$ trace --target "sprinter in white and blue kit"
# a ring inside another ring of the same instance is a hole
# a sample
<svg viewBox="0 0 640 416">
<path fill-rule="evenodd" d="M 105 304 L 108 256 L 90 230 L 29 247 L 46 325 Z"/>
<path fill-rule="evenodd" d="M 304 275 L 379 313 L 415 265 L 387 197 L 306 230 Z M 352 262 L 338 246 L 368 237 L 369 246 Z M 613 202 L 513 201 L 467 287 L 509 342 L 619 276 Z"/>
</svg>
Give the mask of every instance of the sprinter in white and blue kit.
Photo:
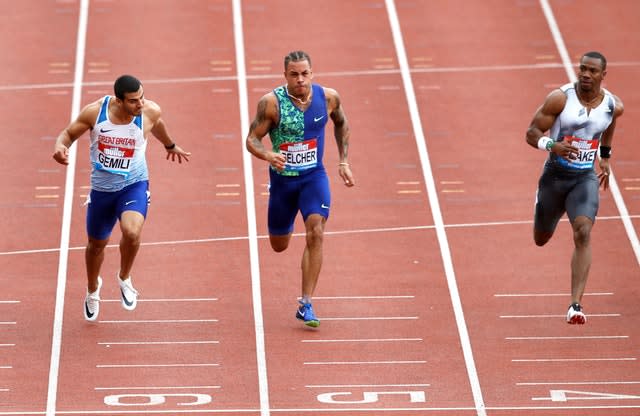
<svg viewBox="0 0 640 416">
<path fill-rule="evenodd" d="M 167 160 L 188 161 L 190 153 L 185 151 L 173 141 L 162 118 L 161 108 L 155 102 L 145 99 L 142 83 L 132 75 L 123 75 L 114 82 L 114 96 L 106 96 L 86 106 L 75 119 L 57 137 L 53 157 L 59 164 L 68 165 L 69 146 L 88 130 L 90 139 L 91 189 L 87 202 L 86 226 L 88 238 L 85 254 L 87 278 L 87 292 L 83 306 L 85 319 L 89 321 L 96 321 L 99 314 L 101 279 L 100 271 L 104 258 L 104 251 L 115 225 L 119 221 L 122 234 L 120 245 L 120 270 L 115 274 L 120 287 L 122 306 L 128 310 L 136 309 L 138 293 L 132 284 L 130 273 L 140 245 L 141 233 L 146 216 L 150 196 L 148 170 L 145 155 L 149 132 L 164 145 L 167 152 Z"/>
<path fill-rule="evenodd" d="M 349 135 L 349 125 L 338 94 L 335 90 L 311 83 L 313 76 L 310 56 L 303 51 L 293 51 L 284 57 L 284 74 L 286 83 L 263 96 L 258 103 L 256 116 L 251 124 L 249 133 L 246 139 L 246 147 L 253 155 L 269 164 L 269 188 L 268 229 L 271 246 L 274 251 L 281 252 L 287 249 L 292 235 L 295 218 L 300 211 L 304 222 L 306 233 L 306 243 L 301 263 L 302 275 L 301 295 L 295 316 L 307 326 L 318 327 L 320 323 L 312 306 L 312 296 L 316 288 L 323 259 L 322 250 L 325 223 L 329 216 L 331 198 L 327 173 L 323 164 L 326 123 L 331 119 L 339 156 L 338 173 L 347 187 L 355 185 L 348 159 Z M 270 148 L 264 147 L 262 140 L 268 134 L 272 144 Z"/>
<path fill-rule="evenodd" d="M 543 246 L 550 240 L 560 219 L 566 211 L 573 231 L 574 249 L 571 261 L 571 300 L 566 319 L 569 324 L 585 324 L 587 319 L 582 307 L 582 300 L 592 259 L 590 236 L 596 217 L 599 205 L 599 185 L 606 190 L 609 183 L 611 148 L 617 118 L 623 114 L 624 108 L 621 100 L 600 85 L 606 75 L 607 60 L 600 52 L 586 52 L 580 59 L 576 83 L 569 83 L 551 92 L 536 112 L 526 134 L 526 142 L 533 147 L 549 153 L 540 178 L 536 196 L 533 237 L 536 245 Z M 596 174 L 595 163 L 598 159 L 600 172 Z"/>
</svg>

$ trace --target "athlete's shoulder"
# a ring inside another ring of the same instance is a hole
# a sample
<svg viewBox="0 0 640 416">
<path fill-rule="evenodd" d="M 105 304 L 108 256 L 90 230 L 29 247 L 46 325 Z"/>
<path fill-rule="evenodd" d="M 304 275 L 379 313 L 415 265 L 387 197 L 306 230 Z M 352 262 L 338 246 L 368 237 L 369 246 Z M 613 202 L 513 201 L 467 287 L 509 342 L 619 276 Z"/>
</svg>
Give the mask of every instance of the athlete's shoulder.
<svg viewBox="0 0 640 416">
<path fill-rule="evenodd" d="M 107 99 L 108 95 L 92 102 L 88 104 L 84 107 L 82 109 L 78 115 L 78 120 L 80 120 L 91 126 L 93 126 L 97 118 L 103 103 Z"/>
<path fill-rule="evenodd" d="M 551 91 L 547 96 L 542 106 L 542 111 L 547 114 L 558 114 L 562 112 L 567 102 L 567 93 L 568 89 L 571 84 L 566 84 L 562 86 Z"/>
<path fill-rule="evenodd" d="M 605 97 L 609 97 L 614 103 L 615 115 L 618 116 L 622 115 L 624 111 L 624 105 L 621 99 L 616 95 L 611 92 L 605 88 L 601 88 L 604 93 Z"/>
<path fill-rule="evenodd" d="M 257 107 L 257 118 L 264 120 L 269 119 L 275 122 L 277 122 L 279 114 L 278 106 L 278 99 L 276 95 L 275 89 L 266 93 L 258 100 Z"/>
<path fill-rule="evenodd" d="M 557 88 L 558 90 L 562 91 L 562 93 L 566 94 L 570 92 L 571 91 L 575 91 L 576 85 L 575 87 L 575 83 L 569 82 L 571 83 L 567 83 Z"/>
<path fill-rule="evenodd" d="M 144 112 L 149 115 L 149 114 L 160 113 L 162 112 L 160 105 L 154 101 L 147 99 L 145 99 L 143 109 Z"/>
<path fill-rule="evenodd" d="M 324 93 L 328 109 L 329 112 L 340 107 L 341 105 L 341 98 L 337 90 L 327 87 L 321 87 Z"/>
<path fill-rule="evenodd" d="M 615 102 L 615 116 L 617 117 L 621 116 L 624 112 L 624 105 L 621 99 L 616 95 L 611 94 Z"/>
<path fill-rule="evenodd" d="M 338 96 L 339 98 L 339 93 L 335 89 L 319 85 L 319 86 L 323 91 L 326 97 L 333 97 Z"/>
</svg>

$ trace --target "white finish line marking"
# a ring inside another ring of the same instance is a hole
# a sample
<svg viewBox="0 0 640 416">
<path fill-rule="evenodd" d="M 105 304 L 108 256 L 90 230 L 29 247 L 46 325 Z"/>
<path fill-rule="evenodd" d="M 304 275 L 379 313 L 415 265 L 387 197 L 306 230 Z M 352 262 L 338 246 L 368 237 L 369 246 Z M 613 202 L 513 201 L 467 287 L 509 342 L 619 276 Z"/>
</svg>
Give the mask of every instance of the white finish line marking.
<svg viewBox="0 0 640 416">
<path fill-rule="evenodd" d="M 178 363 L 174 364 L 100 364 L 96 365 L 96 368 L 153 368 L 158 367 L 162 368 L 169 367 L 213 367 L 218 366 L 221 364 L 213 363 L 199 363 L 185 364 Z"/>
<path fill-rule="evenodd" d="M 423 364 L 427 361 L 364 361 L 360 362 L 356 361 L 332 361 L 330 362 L 304 362 L 303 365 L 362 365 L 393 364 Z"/>
<path fill-rule="evenodd" d="M 634 357 L 630 357 L 626 358 L 559 358 L 537 359 L 512 359 L 511 362 L 582 362 L 605 361 L 634 361 L 638 360 Z"/>
</svg>

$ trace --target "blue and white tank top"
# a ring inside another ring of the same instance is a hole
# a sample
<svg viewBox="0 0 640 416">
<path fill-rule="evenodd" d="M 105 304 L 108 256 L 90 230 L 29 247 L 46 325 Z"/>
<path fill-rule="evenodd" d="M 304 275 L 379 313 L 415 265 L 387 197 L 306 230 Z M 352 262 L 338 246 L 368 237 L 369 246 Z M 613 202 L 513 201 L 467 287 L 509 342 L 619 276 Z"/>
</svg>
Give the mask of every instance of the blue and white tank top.
<svg viewBox="0 0 640 416">
<path fill-rule="evenodd" d="M 575 160 L 570 161 L 551 153 L 550 160 L 560 166 L 572 170 L 588 170 L 593 169 L 597 156 L 597 152 L 602 135 L 612 122 L 615 108 L 615 99 L 609 91 L 603 88 L 604 98 L 599 105 L 589 111 L 580 103 L 574 83 L 564 84 L 560 89 L 565 93 L 567 99 L 563 111 L 559 114 L 550 130 L 550 137 L 557 141 L 566 141 L 581 150 Z"/>
<path fill-rule="evenodd" d="M 108 110 L 111 97 L 105 96 L 94 127 L 90 133 L 90 159 L 92 167 L 91 176 L 91 186 L 93 190 L 112 192 L 120 190 L 129 185 L 148 179 L 148 169 L 145 157 L 147 141 L 144 135 L 142 114 L 134 117 L 130 123 L 124 125 L 112 123 L 109 118 Z"/>
<path fill-rule="evenodd" d="M 269 132 L 273 151 L 283 154 L 287 160 L 284 171 L 276 173 L 285 176 L 297 176 L 308 173 L 323 167 L 322 161 L 324 150 L 325 127 L 328 116 L 325 95 L 322 86 L 312 83 L 312 98 L 308 108 L 304 112 L 295 106 L 287 93 L 285 86 L 277 87 L 274 91 L 279 106 L 279 124 Z"/>
</svg>

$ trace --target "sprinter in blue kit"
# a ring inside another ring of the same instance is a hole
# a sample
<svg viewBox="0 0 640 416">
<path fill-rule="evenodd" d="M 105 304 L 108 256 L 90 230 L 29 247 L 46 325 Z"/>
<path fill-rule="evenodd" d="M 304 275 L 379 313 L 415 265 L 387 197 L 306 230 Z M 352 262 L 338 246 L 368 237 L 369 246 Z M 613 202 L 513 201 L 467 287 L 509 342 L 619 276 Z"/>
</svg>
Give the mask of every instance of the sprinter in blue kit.
<svg viewBox="0 0 640 416">
<path fill-rule="evenodd" d="M 173 141 L 161 116 L 161 109 L 155 102 L 145 99 L 141 82 L 133 76 L 123 75 L 114 82 L 114 96 L 107 95 L 87 105 L 79 114 L 58 136 L 55 144 L 53 158 L 59 163 L 65 165 L 69 164 L 69 147 L 88 130 L 91 168 L 91 190 L 87 202 L 87 217 L 86 224 L 88 239 L 85 254 L 87 277 L 87 292 L 83 306 L 85 319 L 89 321 L 96 321 L 99 314 L 101 280 L 100 271 L 104 258 L 104 251 L 116 222 L 120 222 L 122 237 L 120 241 L 120 270 L 115 274 L 120 287 L 122 306 L 128 310 L 136 309 L 138 293 L 133 286 L 130 273 L 140 245 L 141 233 L 146 218 L 149 198 L 149 178 L 146 160 L 147 137 L 149 132 L 164 145 L 167 152 L 166 158 L 181 163 L 183 158 L 187 162 L 190 154 L 177 145 Z"/>
<path fill-rule="evenodd" d="M 323 164 L 323 157 L 325 142 L 325 126 L 330 118 L 333 123 L 339 157 L 338 172 L 346 186 L 351 187 L 355 184 L 348 160 L 349 126 L 338 94 L 335 90 L 311 83 L 313 76 L 310 56 L 302 51 L 293 51 L 284 58 L 284 65 L 286 84 L 275 89 L 261 98 L 246 141 L 246 148 L 256 157 L 269 163 L 270 191 L 268 213 L 268 226 L 271 245 L 274 251 L 281 252 L 287 249 L 292 235 L 295 218 L 298 212 L 302 214 L 306 232 L 306 244 L 302 258 L 302 278 L 301 297 L 295 316 L 308 326 L 317 327 L 320 323 L 314 312 L 311 300 L 316 287 L 323 259 L 322 248 L 325 223 L 329 216 L 331 201 L 328 177 Z M 262 144 L 262 140 L 268 133 L 271 143 L 270 150 Z"/>
<path fill-rule="evenodd" d="M 566 319 L 569 324 L 586 324 L 586 318 L 581 305 L 592 257 L 590 242 L 590 234 L 599 208 L 599 185 L 608 188 L 610 169 L 611 146 L 617 118 L 623 114 L 623 101 L 600 86 L 606 74 L 606 59 L 600 52 L 588 52 L 581 57 L 576 83 L 567 84 L 551 92 L 536 112 L 526 134 L 526 143 L 549 153 L 540 179 L 536 196 L 533 237 L 536 245 L 543 246 L 550 240 L 562 215 L 566 212 L 572 227 L 575 248 L 571 260 L 571 300 Z M 600 153 L 599 165 L 600 173 L 596 175 L 594 167 L 599 149 Z M 544 135 L 549 130 L 549 136 Z"/>
</svg>

